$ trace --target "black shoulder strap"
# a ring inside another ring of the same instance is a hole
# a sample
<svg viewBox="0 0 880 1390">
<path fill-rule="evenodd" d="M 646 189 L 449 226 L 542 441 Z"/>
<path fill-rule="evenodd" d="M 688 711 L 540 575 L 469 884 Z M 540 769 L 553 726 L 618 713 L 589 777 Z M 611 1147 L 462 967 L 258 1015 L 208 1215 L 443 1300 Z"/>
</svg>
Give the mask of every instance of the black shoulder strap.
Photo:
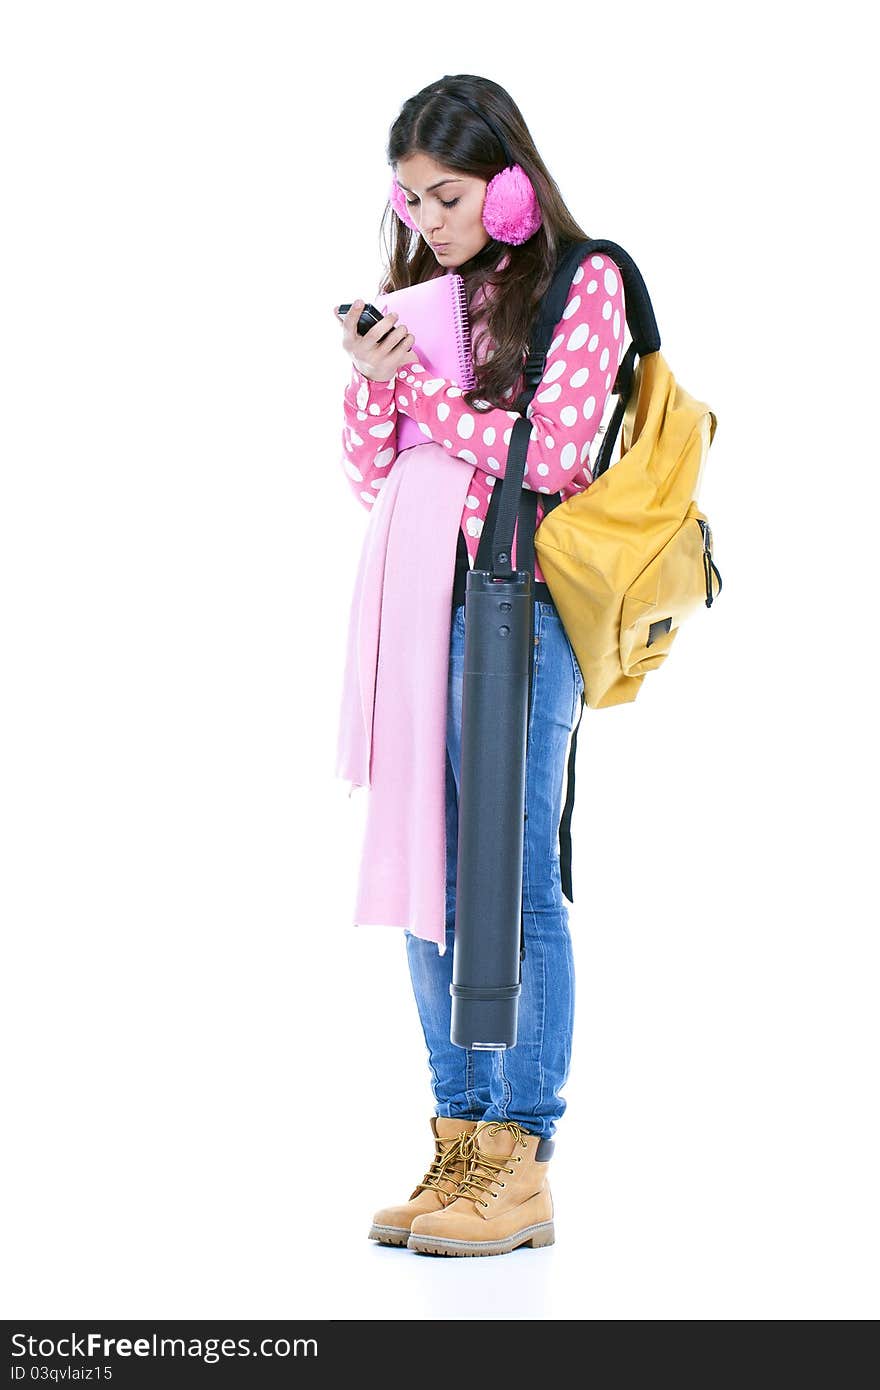
<svg viewBox="0 0 880 1390">
<path fill-rule="evenodd" d="M 585 702 L 582 698 L 578 721 L 571 740 L 567 771 L 567 787 L 566 798 L 559 829 L 560 863 L 561 886 L 565 897 L 573 904 L 572 877 L 572 856 L 571 825 L 575 794 L 575 773 L 577 736 L 584 709 Z"/>
<path fill-rule="evenodd" d="M 546 369 L 546 355 L 556 326 L 562 318 L 575 271 L 587 254 L 607 252 L 619 268 L 623 279 L 627 322 L 633 340 L 619 367 L 612 391 L 619 399 L 594 469 L 594 479 L 607 469 L 632 386 L 635 357 L 659 350 L 660 338 L 650 297 L 637 265 L 622 247 L 606 238 L 562 243 L 554 277 L 535 318 L 524 372 L 525 386 L 512 407 L 522 417 L 513 425 L 504 476 L 496 481 L 485 519 L 474 568 L 492 571 L 496 577 L 509 578 L 513 572 L 511 558 L 515 526 L 518 546 L 518 568 L 534 573 L 534 539 L 538 493 L 522 487 L 531 423 L 525 412 Z M 561 884 L 565 896 L 573 903 L 571 825 L 574 803 L 577 736 L 585 702 L 582 698 L 581 711 L 572 737 L 568 761 L 566 799 L 559 827 Z M 561 495 L 541 495 L 545 515 L 562 501 Z M 529 700 L 529 723 L 531 713 L 534 654 L 530 651 Z M 531 648 L 534 644 L 534 586 L 532 590 Z M 525 937 L 521 933 L 521 955 Z"/>
<path fill-rule="evenodd" d="M 526 411 L 544 374 L 547 354 L 555 327 L 561 320 L 576 269 L 586 255 L 606 251 L 619 267 L 624 284 L 627 321 L 633 340 L 620 365 L 612 392 L 619 397 L 617 410 L 621 420 L 631 387 L 634 358 L 659 349 L 660 339 L 650 297 L 638 267 L 624 248 L 606 238 L 567 242 L 562 246 L 553 279 L 534 320 L 524 372 L 525 385 L 512 407 L 522 418 L 514 424 L 503 478 L 499 479 L 493 493 L 501 492 L 493 525 L 484 525 L 474 567 L 492 571 L 496 577 L 509 578 L 512 573 L 511 554 L 513 533 L 518 513 L 518 496 L 522 486 L 531 427 Z M 617 434 L 613 422 L 603 443 L 605 468 Z"/>
<path fill-rule="evenodd" d="M 587 244 L 591 253 L 607 252 L 619 268 L 623 279 L 627 322 L 632 340 L 620 363 L 612 391 L 618 398 L 592 472 L 594 481 L 608 469 L 632 387 L 635 359 L 659 350 L 661 341 L 651 300 L 641 272 L 627 251 L 617 243 L 607 239 L 596 239 Z M 587 247 L 581 242 L 585 255 Z"/>
</svg>

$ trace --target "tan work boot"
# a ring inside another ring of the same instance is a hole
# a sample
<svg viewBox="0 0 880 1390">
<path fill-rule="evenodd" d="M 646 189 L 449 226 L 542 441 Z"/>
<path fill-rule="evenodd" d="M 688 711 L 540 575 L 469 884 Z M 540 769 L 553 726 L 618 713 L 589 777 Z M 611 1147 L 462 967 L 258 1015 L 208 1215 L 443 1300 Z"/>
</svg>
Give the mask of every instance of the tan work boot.
<svg viewBox="0 0 880 1390">
<path fill-rule="evenodd" d="M 375 1214 L 368 1238 L 389 1245 L 405 1246 L 409 1237 L 411 1224 L 415 1216 L 439 1210 L 455 1197 L 460 1179 L 465 1175 L 470 1137 L 478 1122 L 466 1119 L 435 1116 L 430 1119 L 435 1141 L 435 1157 L 422 1182 L 418 1184 L 407 1203 L 382 1209 Z"/>
<path fill-rule="evenodd" d="M 468 1167 L 455 1198 L 440 1209 L 417 1216 L 412 1222 L 408 1248 L 422 1253 L 469 1256 L 507 1253 L 521 1245 L 536 1247 L 554 1244 L 553 1206 L 547 1175 L 555 1141 L 528 1133 L 513 1121 L 479 1123 L 470 1138 Z"/>
</svg>

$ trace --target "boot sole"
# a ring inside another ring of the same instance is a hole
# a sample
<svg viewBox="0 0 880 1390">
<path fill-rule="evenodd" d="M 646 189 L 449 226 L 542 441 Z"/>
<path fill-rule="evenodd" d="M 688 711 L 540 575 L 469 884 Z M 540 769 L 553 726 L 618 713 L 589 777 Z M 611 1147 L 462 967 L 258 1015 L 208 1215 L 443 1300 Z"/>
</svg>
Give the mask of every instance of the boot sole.
<svg viewBox="0 0 880 1390">
<path fill-rule="evenodd" d="M 406 1246 L 410 1233 L 409 1229 L 390 1226 L 380 1226 L 374 1224 L 370 1230 L 368 1238 L 385 1245 L 396 1246 Z"/>
<path fill-rule="evenodd" d="M 553 1221 L 527 1227 L 503 1239 L 481 1242 L 413 1234 L 408 1237 L 407 1248 L 420 1253 L 454 1256 L 484 1256 L 508 1253 L 520 1246 L 535 1248 L 545 1247 L 556 1243 Z"/>
</svg>

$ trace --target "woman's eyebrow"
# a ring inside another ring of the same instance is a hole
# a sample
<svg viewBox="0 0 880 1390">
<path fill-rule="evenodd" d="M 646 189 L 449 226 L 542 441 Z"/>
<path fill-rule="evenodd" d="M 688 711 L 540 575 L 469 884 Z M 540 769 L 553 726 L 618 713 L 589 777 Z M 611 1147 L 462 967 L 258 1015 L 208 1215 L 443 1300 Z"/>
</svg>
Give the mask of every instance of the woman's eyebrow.
<svg viewBox="0 0 880 1390">
<path fill-rule="evenodd" d="M 426 191 L 430 192 L 446 183 L 464 181 L 459 178 L 450 177 L 441 180 L 429 187 Z M 413 190 L 404 185 L 398 180 L 399 186 L 406 191 L 413 191 Z"/>
</svg>

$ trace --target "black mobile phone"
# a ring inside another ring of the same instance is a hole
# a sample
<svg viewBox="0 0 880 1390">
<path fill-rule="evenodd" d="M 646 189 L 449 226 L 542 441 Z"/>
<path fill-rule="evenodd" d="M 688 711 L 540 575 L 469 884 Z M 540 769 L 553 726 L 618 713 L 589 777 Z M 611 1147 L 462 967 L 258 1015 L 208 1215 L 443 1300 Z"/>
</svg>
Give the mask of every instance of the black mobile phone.
<svg viewBox="0 0 880 1390">
<path fill-rule="evenodd" d="M 359 335 L 364 335 L 385 316 L 380 310 L 370 303 L 365 303 L 358 320 L 357 329 Z M 339 317 L 344 317 L 351 307 L 351 303 L 337 305 L 337 313 Z M 386 334 L 378 341 L 383 341 Z"/>
</svg>

